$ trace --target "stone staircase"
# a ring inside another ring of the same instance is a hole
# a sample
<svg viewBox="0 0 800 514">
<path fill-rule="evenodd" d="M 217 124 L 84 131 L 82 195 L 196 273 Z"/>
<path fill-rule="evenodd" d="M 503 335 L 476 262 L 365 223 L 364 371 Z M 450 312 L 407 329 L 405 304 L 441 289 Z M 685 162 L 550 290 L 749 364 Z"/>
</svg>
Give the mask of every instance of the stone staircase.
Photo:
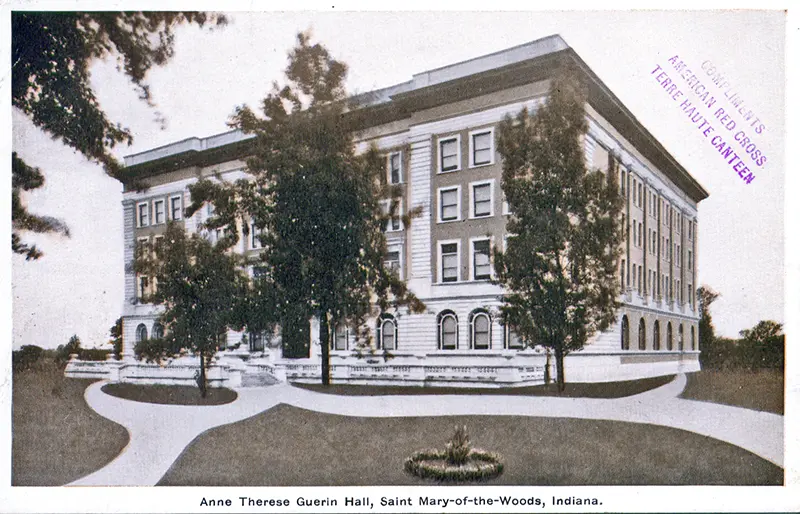
<svg viewBox="0 0 800 514">
<path fill-rule="evenodd" d="M 275 384 L 279 382 L 279 380 L 269 373 L 261 371 L 256 373 L 246 373 L 242 375 L 241 387 L 267 387 Z"/>
</svg>

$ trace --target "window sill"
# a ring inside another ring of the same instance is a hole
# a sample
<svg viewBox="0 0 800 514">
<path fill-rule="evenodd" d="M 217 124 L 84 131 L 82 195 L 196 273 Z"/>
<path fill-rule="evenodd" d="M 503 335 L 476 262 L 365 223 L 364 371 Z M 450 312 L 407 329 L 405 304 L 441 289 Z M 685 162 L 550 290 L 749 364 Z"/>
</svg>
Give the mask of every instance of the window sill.
<svg viewBox="0 0 800 514">
<path fill-rule="evenodd" d="M 495 217 L 493 211 L 492 213 L 484 215 L 473 215 L 469 217 L 470 220 L 477 219 L 482 219 Z"/>
<path fill-rule="evenodd" d="M 495 164 L 494 160 L 486 163 L 470 163 L 469 168 L 472 169 L 481 168 L 491 166 Z"/>
<path fill-rule="evenodd" d="M 437 224 L 442 224 L 453 223 L 463 221 L 462 219 L 458 218 L 459 219 L 447 220 L 439 220 L 438 219 Z"/>
<path fill-rule="evenodd" d="M 444 174 L 457 172 L 462 170 L 461 169 L 459 166 L 459 168 L 447 170 L 441 170 L 441 169 L 437 171 L 437 174 Z"/>
</svg>

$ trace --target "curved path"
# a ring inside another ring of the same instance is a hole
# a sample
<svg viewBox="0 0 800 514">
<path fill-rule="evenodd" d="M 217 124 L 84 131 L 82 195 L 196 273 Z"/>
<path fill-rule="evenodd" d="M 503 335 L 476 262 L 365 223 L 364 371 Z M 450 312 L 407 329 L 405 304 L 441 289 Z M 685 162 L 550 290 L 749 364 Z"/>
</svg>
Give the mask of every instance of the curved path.
<svg viewBox="0 0 800 514">
<path fill-rule="evenodd" d="M 93 383 L 85 392 L 86 402 L 100 414 L 124 426 L 130 432 L 130 442 L 118 457 L 104 468 L 68 485 L 155 485 L 192 440 L 207 429 L 245 419 L 282 403 L 322 413 L 362 417 L 398 417 L 464 415 L 510 415 L 593 419 L 654 424 L 690 431 L 739 446 L 783 468 L 783 416 L 741 408 L 677 398 L 686 385 L 686 375 L 679 375 L 671 383 L 627 398 L 603 399 L 479 395 L 340 396 L 309 391 L 282 384 L 264 388 L 239 389 L 237 401 L 222 406 L 180 406 L 145 404 L 110 396 L 100 391 L 105 382 Z"/>
</svg>

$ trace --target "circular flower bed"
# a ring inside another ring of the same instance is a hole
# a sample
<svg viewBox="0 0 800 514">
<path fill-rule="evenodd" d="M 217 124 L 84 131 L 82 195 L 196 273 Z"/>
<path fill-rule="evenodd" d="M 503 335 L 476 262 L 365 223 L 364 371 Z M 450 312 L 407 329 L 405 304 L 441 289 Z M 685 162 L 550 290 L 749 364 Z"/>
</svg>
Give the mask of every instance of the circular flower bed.
<svg viewBox="0 0 800 514">
<path fill-rule="evenodd" d="M 448 457 L 446 451 L 434 450 L 424 450 L 416 453 L 405 461 L 404 467 L 407 472 L 424 479 L 432 479 L 440 481 L 455 481 L 453 482 L 487 480 L 499 476 L 503 470 L 503 465 L 498 454 L 477 449 L 472 449 L 468 455 L 465 463 L 457 465 L 448 463 Z"/>
<path fill-rule="evenodd" d="M 453 436 L 443 451 L 435 450 L 424 450 L 416 453 L 404 462 L 404 469 L 411 474 L 426 479 L 433 479 L 441 481 L 468 481 L 487 480 L 495 477 L 502 473 L 503 465 L 498 454 L 471 448 L 466 426 L 457 427 Z"/>
</svg>

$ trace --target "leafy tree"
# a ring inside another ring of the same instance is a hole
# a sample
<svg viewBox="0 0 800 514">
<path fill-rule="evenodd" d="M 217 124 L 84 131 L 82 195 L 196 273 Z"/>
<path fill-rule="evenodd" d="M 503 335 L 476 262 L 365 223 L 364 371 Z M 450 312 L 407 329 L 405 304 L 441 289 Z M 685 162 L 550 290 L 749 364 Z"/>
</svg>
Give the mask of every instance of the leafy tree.
<svg viewBox="0 0 800 514">
<path fill-rule="evenodd" d="M 236 325 L 237 312 L 240 307 L 238 299 L 242 297 L 247 279 L 241 269 L 240 257 L 228 251 L 221 245 L 214 245 L 197 234 L 188 235 L 180 226 L 170 223 L 166 230 L 164 239 L 154 246 L 140 246 L 134 268 L 136 272 L 155 278 L 155 291 L 145 301 L 163 305 L 166 309 L 160 318 L 167 328 L 163 340 L 151 340 L 137 348 L 138 355 L 150 361 L 173 357 L 189 351 L 200 357 L 199 384 L 202 396 L 206 396 L 207 380 L 207 370 L 220 342 L 220 334 L 224 334 L 228 328 Z"/>
<path fill-rule="evenodd" d="M 228 227 L 226 244 L 232 244 L 237 239 L 236 223 L 249 227 L 250 218 L 262 232 L 259 237 L 265 249 L 262 264 L 273 288 L 272 296 L 281 307 L 291 307 L 293 319 L 319 318 L 323 384 L 329 384 L 330 323 L 343 323 L 361 327 L 376 305 L 380 310 L 402 306 L 418 311 L 425 308 L 397 276 L 383 267 L 386 245 L 383 230 L 390 216 L 398 214 L 393 200 L 387 213 L 382 208 L 381 199 L 396 199 L 402 191 L 387 184 L 384 158 L 373 148 L 360 156 L 355 153 L 354 143 L 358 121 L 346 99 L 344 84 L 347 68 L 345 64 L 334 59 L 321 44 L 311 44 L 309 34 L 301 33 L 297 39 L 297 46 L 290 52 L 285 87 L 275 84 L 262 103 L 263 118 L 246 106 L 238 107 L 230 124 L 256 136 L 255 153 L 247 162 L 251 180 L 242 180 L 232 185 L 203 181 L 191 188 L 193 203 L 188 212 L 192 212 L 206 201 L 214 202 L 216 218 L 208 221 L 209 228 Z M 361 346 L 369 346 L 368 331 L 364 330 L 359 339 Z M 416 213 L 411 212 L 402 217 L 406 225 Z"/>
<path fill-rule="evenodd" d="M 713 368 L 720 367 L 723 363 L 724 359 L 723 350 L 727 347 L 718 345 L 714 330 L 710 309 L 711 304 L 718 299 L 720 295 L 709 287 L 703 284 L 697 291 L 697 297 L 700 308 L 700 320 L 698 329 L 700 356 L 701 365 L 705 368 Z"/>
<path fill-rule="evenodd" d="M 58 346 L 56 352 L 56 362 L 62 365 L 69 361 L 71 355 L 80 353 L 81 347 L 81 341 L 77 335 L 72 335 L 67 344 Z"/>
<path fill-rule="evenodd" d="M 46 12 L 12 11 L 12 105 L 27 115 L 36 126 L 86 157 L 90 161 L 100 164 L 110 176 L 121 180 L 124 171 L 110 151 L 119 143 L 131 144 L 133 137 L 129 130 L 109 119 L 100 106 L 90 82 L 90 67 L 97 60 L 116 56 L 119 69 L 130 79 L 142 99 L 152 106 L 152 99 L 146 76 L 151 67 L 164 65 L 174 54 L 174 29 L 183 23 L 224 25 L 227 21 L 224 16 L 199 12 Z M 12 251 L 26 255 L 26 260 L 38 259 L 42 254 L 36 246 L 23 242 L 19 232 L 54 232 L 69 236 L 69 231 L 64 223 L 52 217 L 37 215 L 27 212 L 21 193 L 42 187 L 45 178 L 39 169 L 28 166 L 15 152 L 12 156 Z"/>
<path fill-rule="evenodd" d="M 511 212 L 507 227 L 510 236 L 505 252 L 495 251 L 497 279 L 506 289 L 502 309 L 504 317 L 526 342 L 552 349 L 556 360 L 558 390 L 565 389 L 564 356 L 582 348 L 594 332 L 605 330 L 614 320 L 617 308 L 618 283 L 615 277 L 623 237 L 621 218 L 623 200 L 618 191 L 616 172 L 588 171 L 584 159 L 582 140 L 587 131 L 585 112 L 586 92 L 576 72 L 564 67 L 553 80 L 547 102 L 534 113 L 523 110 L 514 118 L 508 117 L 499 125 L 498 148 L 503 158 L 502 186 Z"/>
<path fill-rule="evenodd" d="M 110 342 L 113 347 L 113 352 L 117 360 L 121 360 L 122 356 L 123 340 L 123 318 L 119 317 L 115 322 L 115 323 L 110 329 L 110 334 L 111 338 Z"/>
<path fill-rule="evenodd" d="M 745 329 L 740 332 L 741 340 L 738 345 L 742 354 L 743 366 L 751 369 L 762 368 L 784 368 L 785 336 L 782 332 L 783 325 L 774 321 L 763 320 L 751 329 Z"/>
</svg>

